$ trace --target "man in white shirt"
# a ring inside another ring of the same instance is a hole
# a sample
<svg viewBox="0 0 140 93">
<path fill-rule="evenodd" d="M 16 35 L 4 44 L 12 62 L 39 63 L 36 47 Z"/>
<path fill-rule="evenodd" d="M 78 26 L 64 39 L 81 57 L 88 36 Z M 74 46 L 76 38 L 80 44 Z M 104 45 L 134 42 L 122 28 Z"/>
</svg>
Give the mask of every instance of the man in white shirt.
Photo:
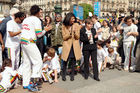
<svg viewBox="0 0 140 93">
<path fill-rule="evenodd" d="M 41 56 L 41 54 L 36 44 L 37 37 L 39 37 L 43 36 L 46 32 L 47 31 L 48 31 L 53 28 L 50 26 L 45 27 L 43 31 L 42 32 L 41 22 L 39 18 L 40 16 L 40 9 L 37 5 L 33 5 L 30 10 L 31 16 L 25 19 L 22 24 L 21 42 L 21 44 L 23 55 L 23 70 L 24 68 L 23 75 L 23 88 L 26 89 L 27 89 L 34 92 L 35 91 L 39 91 L 37 86 L 36 85 L 37 82 L 39 78 L 41 78 L 42 67 L 43 63 Z M 32 83 L 32 85 L 30 85 L 30 80 Z"/>
<path fill-rule="evenodd" d="M 129 70 L 132 65 L 133 67 L 134 61 L 133 63 L 134 55 L 133 51 L 135 46 L 136 40 L 136 36 L 138 36 L 138 34 L 137 30 L 138 30 L 137 26 L 132 23 L 132 18 L 130 17 L 126 17 L 125 20 L 126 20 L 126 24 L 121 27 L 122 23 L 123 25 L 123 20 L 118 27 L 118 30 L 122 30 L 123 29 L 124 30 L 123 35 L 123 44 L 125 59 L 124 66 L 124 70 Z"/>
<path fill-rule="evenodd" d="M 25 14 L 23 12 L 19 12 L 15 14 L 15 16 L 14 20 L 12 20 L 8 21 L 7 26 L 7 30 L 6 34 L 7 34 L 5 46 L 8 50 L 8 58 L 12 60 L 12 67 L 14 70 L 18 69 L 19 63 L 20 49 L 20 38 L 21 28 L 21 24 L 24 18 L 25 18 Z"/>
<path fill-rule="evenodd" d="M 14 14 L 15 14 L 20 11 L 16 8 L 11 8 L 10 12 L 10 16 L 9 16 L 2 20 L 2 23 L 0 25 L 0 30 L 2 37 L 4 46 L 3 44 L 4 47 L 6 40 L 6 34 L 7 30 L 6 32 L 7 26 L 7 22 L 11 20 L 14 20 Z M 3 52 L 3 57 L 4 59 L 7 58 L 8 53 L 7 55 L 7 49 L 5 48 Z"/>
</svg>

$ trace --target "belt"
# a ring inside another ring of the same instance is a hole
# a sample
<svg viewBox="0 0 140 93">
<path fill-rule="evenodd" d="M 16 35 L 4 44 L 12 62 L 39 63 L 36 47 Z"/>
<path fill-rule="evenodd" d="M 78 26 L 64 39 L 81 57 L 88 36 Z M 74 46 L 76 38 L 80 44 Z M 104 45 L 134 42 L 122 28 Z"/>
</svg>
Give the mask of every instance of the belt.
<svg viewBox="0 0 140 93">
<path fill-rule="evenodd" d="M 31 44 L 32 43 L 36 43 L 36 41 L 34 40 L 29 40 Z"/>
</svg>

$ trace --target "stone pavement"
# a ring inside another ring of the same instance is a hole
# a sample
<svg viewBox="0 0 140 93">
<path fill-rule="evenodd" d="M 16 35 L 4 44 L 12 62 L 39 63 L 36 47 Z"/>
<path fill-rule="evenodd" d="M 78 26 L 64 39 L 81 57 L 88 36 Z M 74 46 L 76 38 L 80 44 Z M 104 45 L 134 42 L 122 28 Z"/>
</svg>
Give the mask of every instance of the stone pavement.
<svg viewBox="0 0 140 93">
<path fill-rule="evenodd" d="M 75 77 L 75 81 L 71 82 L 69 76 L 67 76 L 67 81 L 62 81 L 60 77 L 59 82 L 60 83 L 55 83 L 51 85 L 47 84 L 49 83 L 45 83 L 44 82 L 43 87 L 39 93 L 140 93 L 140 73 L 130 73 L 125 71 L 111 70 L 106 69 L 105 71 L 100 74 L 100 77 L 101 81 L 99 82 L 96 81 L 90 77 L 88 80 L 84 80 L 84 78 L 79 74 Z M 7 93 L 31 93 L 26 90 L 23 90 L 22 87 L 17 88 L 19 89 L 14 89 Z"/>
</svg>

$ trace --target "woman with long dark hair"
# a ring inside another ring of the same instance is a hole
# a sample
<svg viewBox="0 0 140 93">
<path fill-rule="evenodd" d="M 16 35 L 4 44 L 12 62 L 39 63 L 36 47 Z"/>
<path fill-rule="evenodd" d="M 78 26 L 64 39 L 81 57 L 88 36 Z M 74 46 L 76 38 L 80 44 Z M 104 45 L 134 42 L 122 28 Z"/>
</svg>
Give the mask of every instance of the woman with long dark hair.
<svg viewBox="0 0 140 93">
<path fill-rule="evenodd" d="M 47 26 L 51 24 L 52 22 L 52 18 L 48 15 L 46 15 L 45 18 L 45 26 Z"/>
<path fill-rule="evenodd" d="M 68 61 L 70 62 L 71 66 L 70 65 L 71 69 L 70 80 L 73 81 L 74 79 L 74 71 L 76 63 L 76 60 L 80 60 L 81 58 L 81 52 L 79 40 L 80 36 L 80 25 L 77 23 L 75 23 L 76 19 L 76 18 L 73 13 L 68 13 L 64 19 L 62 29 L 63 43 L 62 58 L 64 60 L 63 64 L 62 75 L 62 80 L 65 81 L 66 81 L 66 69 Z"/>
<path fill-rule="evenodd" d="M 51 46 L 51 30 L 49 31 L 45 34 L 46 36 L 46 40 L 45 44 L 49 47 Z M 46 26 L 50 26 L 52 22 L 52 18 L 50 16 L 46 15 L 45 17 L 45 21 L 44 25 Z"/>
</svg>

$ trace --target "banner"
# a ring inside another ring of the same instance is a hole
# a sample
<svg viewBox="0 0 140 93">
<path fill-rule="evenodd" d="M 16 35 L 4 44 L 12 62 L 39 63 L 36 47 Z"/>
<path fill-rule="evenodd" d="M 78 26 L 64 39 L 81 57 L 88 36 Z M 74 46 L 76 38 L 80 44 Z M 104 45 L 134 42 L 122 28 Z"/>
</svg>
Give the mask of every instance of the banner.
<svg viewBox="0 0 140 93">
<path fill-rule="evenodd" d="M 101 8 L 101 2 L 94 2 L 94 15 L 97 15 L 99 17 L 100 16 Z"/>
<path fill-rule="evenodd" d="M 73 6 L 73 11 L 74 15 L 80 19 L 81 20 L 83 20 L 83 7 L 79 6 L 75 6 L 77 5 Z"/>
</svg>

